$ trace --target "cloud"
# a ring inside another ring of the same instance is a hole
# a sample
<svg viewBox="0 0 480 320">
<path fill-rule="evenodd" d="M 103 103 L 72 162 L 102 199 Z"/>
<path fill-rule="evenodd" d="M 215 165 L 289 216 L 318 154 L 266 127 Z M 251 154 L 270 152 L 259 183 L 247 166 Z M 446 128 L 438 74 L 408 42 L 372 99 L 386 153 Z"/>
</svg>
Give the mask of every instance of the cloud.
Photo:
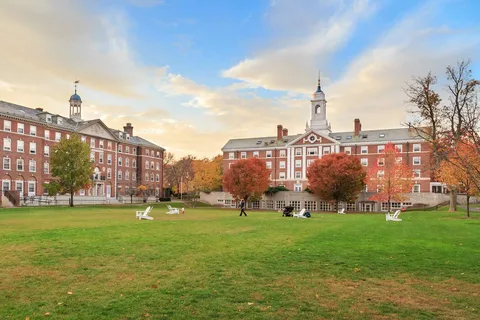
<svg viewBox="0 0 480 320">
<path fill-rule="evenodd" d="M 165 1 L 163 0 L 127 0 L 130 4 L 141 7 L 151 7 L 161 5 L 165 3 Z"/>
</svg>

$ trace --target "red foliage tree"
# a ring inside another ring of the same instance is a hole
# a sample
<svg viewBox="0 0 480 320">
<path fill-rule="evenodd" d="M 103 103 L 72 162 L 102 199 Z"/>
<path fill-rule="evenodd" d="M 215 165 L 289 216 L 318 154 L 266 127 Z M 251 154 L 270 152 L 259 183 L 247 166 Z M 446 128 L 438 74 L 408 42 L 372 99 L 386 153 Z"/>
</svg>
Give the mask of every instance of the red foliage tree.
<svg viewBox="0 0 480 320">
<path fill-rule="evenodd" d="M 368 173 L 367 180 L 368 189 L 372 191 L 377 189 L 377 192 L 369 199 L 380 202 L 388 202 L 388 211 L 391 210 L 391 201 L 400 202 L 406 199 L 403 193 L 410 193 L 414 183 L 413 178 L 413 173 L 412 169 L 401 161 L 401 156 L 399 152 L 392 143 L 388 143 L 385 147 L 384 152 L 378 156 L 377 161 L 370 169 Z"/>
<path fill-rule="evenodd" d="M 231 165 L 230 169 L 224 174 L 223 182 L 226 189 L 236 198 L 244 198 L 246 202 L 248 198 L 252 198 L 259 199 L 263 193 L 268 188 L 270 181 L 269 176 L 271 171 L 267 169 L 265 161 L 254 158 L 244 160 L 240 160 Z"/>
<path fill-rule="evenodd" d="M 309 189 L 324 200 L 331 201 L 335 201 L 337 209 L 339 201 L 350 202 L 355 201 L 365 184 L 366 173 L 361 164 L 358 158 L 341 153 L 337 153 L 324 156 L 320 159 L 314 161 L 309 167 L 307 171 L 307 176 L 309 183 Z"/>
</svg>

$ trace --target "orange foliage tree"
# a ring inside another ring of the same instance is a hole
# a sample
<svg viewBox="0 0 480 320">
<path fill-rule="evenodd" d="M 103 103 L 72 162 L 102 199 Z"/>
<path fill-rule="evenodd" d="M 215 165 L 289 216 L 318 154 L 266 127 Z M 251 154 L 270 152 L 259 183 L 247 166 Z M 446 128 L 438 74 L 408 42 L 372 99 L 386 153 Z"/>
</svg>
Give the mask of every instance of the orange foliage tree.
<svg viewBox="0 0 480 320">
<path fill-rule="evenodd" d="M 480 167 L 480 157 L 476 150 L 475 145 L 465 139 L 464 138 L 461 142 L 457 143 L 448 156 L 448 161 L 443 161 L 440 166 L 439 175 L 440 180 L 455 189 L 466 194 L 467 200 L 467 217 L 470 217 L 470 207 L 469 205 L 470 197 L 480 193 L 477 182 L 479 177 L 478 170 Z"/>
<path fill-rule="evenodd" d="M 223 156 L 219 155 L 210 160 L 207 158 L 193 161 L 193 168 L 194 176 L 191 182 L 192 189 L 197 192 L 199 191 L 210 192 L 214 190 L 220 190 L 222 185 L 222 174 Z"/>
<path fill-rule="evenodd" d="M 400 202 L 406 200 L 404 193 L 410 193 L 414 183 L 412 169 L 401 161 L 402 159 L 399 152 L 392 143 L 388 143 L 385 147 L 384 152 L 378 156 L 377 161 L 368 171 L 367 180 L 368 190 L 378 190 L 370 199 L 378 202 L 388 202 L 388 211 L 391 210 L 391 201 Z"/>
<path fill-rule="evenodd" d="M 245 160 L 240 160 L 231 165 L 231 166 L 224 175 L 223 182 L 226 189 L 237 199 L 242 198 L 246 201 L 249 198 L 259 199 L 268 187 L 270 182 L 269 176 L 271 171 L 266 168 L 266 161 L 255 158 L 250 158 Z"/>
<path fill-rule="evenodd" d="M 337 153 L 324 156 L 320 159 L 315 160 L 307 169 L 307 176 L 309 183 L 309 189 L 324 200 L 336 202 L 337 210 L 339 201 L 350 202 L 355 201 L 358 195 L 364 187 L 366 174 L 358 158 L 341 153 Z"/>
</svg>

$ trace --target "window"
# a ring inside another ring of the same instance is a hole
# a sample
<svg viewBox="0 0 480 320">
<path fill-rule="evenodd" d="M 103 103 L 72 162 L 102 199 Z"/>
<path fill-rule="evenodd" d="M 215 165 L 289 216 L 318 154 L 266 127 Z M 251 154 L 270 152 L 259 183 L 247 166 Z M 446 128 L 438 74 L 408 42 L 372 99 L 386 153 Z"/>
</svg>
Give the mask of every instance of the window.
<svg viewBox="0 0 480 320">
<path fill-rule="evenodd" d="M 130 147 L 128 146 L 125 147 L 125 152 L 128 153 L 130 153 Z"/>
<path fill-rule="evenodd" d="M 384 138 L 385 136 L 385 134 L 384 133 L 380 133 L 379 136 L 379 138 Z"/>
<path fill-rule="evenodd" d="M 346 136 L 346 140 L 351 140 L 352 138 L 352 136 Z"/>
<path fill-rule="evenodd" d="M 91 148 L 95 148 L 95 138 L 90 138 L 90 146 Z"/>
<path fill-rule="evenodd" d="M 300 148 L 295 148 L 295 155 L 299 156 L 302 155 L 302 149 Z"/>
<path fill-rule="evenodd" d="M 66 139 L 69 140 L 70 138 L 70 134 L 66 134 Z"/>
<path fill-rule="evenodd" d="M 307 155 L 317 155 L 318 153 L 318 149 L 316 148 L 307 148 Z"/>
<path fill-rule="evenodd" d="M 272 151 L 266 151 L 266 158 L 271 158 L 272 156 Z"/>
<path fill-rule="evenodd" d="M 300 167 L 302 166 L 301 160 L 295 160 L 295 167 L 299 168 Z"/>
<path fill-rule="evenodd" d="M 118 152 L 120 152 L 120 154 L 123 150 L 123 149 L 122 145 L 118 145 Z"/>
<path fill-rule="evenodd" d="M 379 153 L 383 153 L 385 149 L 385 145 L 380 145 L 378 146 L 377 147 L 377 152 Z"/>
<path fill-rule="evenodd" d="M 125 174 L 125 180 L 129 180 L 130 176 L 128 175 L 130 175 L 129 171 L 126 171 Z"/>
<path fill-rule="evenodd" d="M 57 117 L 57 124 L 62 124 L 63 123 L 63 119 L 61 117 Z"/>
<path fill-rule="evenodd" d="M 384 171 L 382 170 L 378 170 L 377 173 L 377 178 L 383 178 L 384 176 Z"/>
<path fill-rule="evenodd" d="M 122 157 L 119 157 L 118 160 L 118 165 L 121 166 L 123 165 Z"/>
<path fill-rule="evenodd" d="M 159 182 L 160 181 L 159 176 L 159 174 L 156 174 L 156 182 Z"/>
<path fill-rule="evenodd" d="M 50 140 L 50 131 L 46 129 L 44 131 L 44 137 L 46 140 Z"/>
<path fill-rule="evenodd" d="M 156 157 L 159 158 L 160 158 L 160 153 L 158 150 L 156 153 Z"/>
<path fill-rule="evenodd" d="M 397 151 L 401 153 L 403 150 L 403 145 L 395 145 L 396 152 Z"/>
<path fill-rule="evenodd" d="M 383 158 L 378 158 L 377 161 L 378 166 L 384 166 L 385 164 L 385 159 Z"/>
<path fill-rule="evenodd" d="M 234 153 L 232 152 L 229 153 L 229 157 L 230 161 L 232 159 L 234 159 Z"/>
<path fill-rule="evenodd" d="M 301 179 L 301 171 L 296 171 L 295 174 L 295 179 Z"/>
<path fill-rule="evenodd" d="M 258 158 L 259 156 L 259 152 L 258 151 L 254 151 L 253 153 L 253 157 Z"/>
<path fill-rule="evenodd" d="M 34 142 L 30 142 L 30 146 L 29 151 L 30 149 L 29 153 L 32 154 L 36 154 L 36 143 Z"/>
<path fill-rule="evenodd" d="M 22 159 L 17 159 L 17 171 L 24 171 L 24 160 Z"/>
<path fill-rule="evenodd" d="M 22 152 L 23 154 L 24 150 L 24 141 L 20 140 L 18 140 L 17 143 L 17 152 Z"/>
<path fill-rule="evenodd" d="M 55 141 L 59 142 L 61 139 L 61 133 L 59 132 L 55 132 Z"/>
<path fill-rule="evenodd" d="M 113 142 L 109 141 L 107 143 L 107 150 L 112 150 L 112 143 Z"/>
<path fill-rule="evenodd" d="M 44 146 L 44 156 L 49 156 L 50 151 L 49 146 Z"/>
<path fill-rule="evenodd" d="M 421 170 L 419 169 L 414 169 L 413 172 L 415 178 L 420 178 L 421 176 Z"/>
<path fill-rule="evenodd" d="M 111 154 L 107 154 L 107 164 L 112 164 L 112 155 Z"/>
<path fill-rule="evenodd" d="M 396 163 L 402 163 L 403 160 L 402 157 L 397 157 L 396 159 Z"/>
<path fill-rule="evenodd" d="M 11 121 L 5 120 L 4 121 L 4 131 L 11 131 Z"/>
<path fill-rule="evenodd" d="M 345 147 L 344 149 L 344 153 L 348 155 L 351 155 L 351 147 Z"/>
<path fill-rule="evenodd" d="M 145 179 L 143 180 L 148 181 L 149 180 L 148 173 L 145 174 Z"/>
<path fill-rule="evenodd" d="M 138 180 L 136 178 L 136 173 L 134 170 L 132 173 L 132 180 L 134 181 Z"/>
<path fill-rule="evenodd" d="M 150 156 L 150 152 L 149 149 L 146 149 L 146 156 Z M 146 180 L 148 180 L 147 178 Z"/>
<path fill-rule="evenodd" d="M 285 172 L 279 172 L 279 179 L 285 179 Z"/>
<path fill-rule="evenodd" d="M 122 171 L 120 170 L 118 170 L 118 179 L 122 179 Z"/>
<path fill-rule="evenodd" d="M 104 163 L 104 154 L 103 153 L 99 153 L 99 163 Z"/>
<path fill-rule="evenodd" d="M 286 150 L 280 150 L 279 156 L 282 157 L 286 157 Z"/>
<path fill-rule="evenodd" d="M 52 121 L 52 116 L 50 115 L 46 115 L 46 122 L 51 123 Z"/>
<path fill-rule="evenodd" d="M 145 169 L 149 169 L 149 162 L 147 159 L 145 162 Z"/>
<path fill-rule="evenodd" d="M 9 138 L 5 138 L 3 139 L 4 141 L 4 145 L 3 150 L 7 151 L 11 151 L 11 139 Z"/>
<path fill-rule="evenodd" d="M 413 152 L 420 152 L 421 150 L 421 145 L 419 144 L 413 144 Z"/>
<path fill-rule="evenodd" d="M 152 172 L 150 175 L 150 181 L 153 182 L 154 180 L 154 175 Z"/>
<path fill-rule="evenodd" d="M 37 129 L 36 126 L 32 126 L 31 124 L 30 129 L 30 135 L 32 136 L 36 136 Z"/>
<path fill-rule="evenodd" d="M 361 146 L 361 154 L 367 154 L 368 152 L 368 146 Z"/>
<path fill-rule="evenodd" d="M 267 163 L 266 161 L 266 168 L 268 169 L 272 169 L 272 162 L 268 161 Z"/>
<path fill-rule="evenodd" d="M 36 161 L 32 159 L 32 160 L 29 161 L 29 171 L 32 172 L 36 172 Z"/>
<path fill-rule="evenodd" d="M 104 147 L 104 140 L 99 140 L 99 148 L 103 149 Z"/>
<path fill-rule="evenodd" d="M 23 134 L 24 132 L 24 124 L 22 123 L 18 123 L 17 126 L 17 132 Z"/>
<path fill-rule="evenodd" d="M 150 169 L 153 170 L 154 170 L 154 163 L 152 160 L 150 164 Z"/>
<path fill-rule="evenodd" d="M 6 170 L 10 170 L 11 166 L 11 159 L 6 157 L 4 158 L 3 159 L 3 169 Z"/>
<path fill-rule="evenodd" d="M 246 159 L 246 152 L 241 152 L 241 159 Z"/>
<path fill-rule="evenodd" d="M 128 158 L 126 158 L 125 161 L 125 166 L 128 167 L 129 167 L 130 163 L 130 159 Z"/>
<path fill-rule="evenodd" d="M 294 191 L 297 192 L 301 192 L 302 190 L 302 185 L 300 184 L 295 184 L 294 187 Z M 290 201 L 292 202 L 296 202 L 300 203 L 300 201 Z M 300 210 L 300 206 L 299 209 L 296 210 Z"/>
<path fill-rule="evenodd" d="M 86 143 L 86 137 L 85 136 L 81 136 L 81 141 Z"/>
<path fill-rule="evenodd" d="M 329 147 L 325 147 L 324 149 L 323 147 L 323 155 L 327 155 L 330 154 L 330 148 Z"/>
<path fill-rule="evenodd" d="M 421 163 L 421 158 L 419 157 L 413 157 L 413 165 L 420 165 Z"/>
<path fill-rule="evenodd" d="M 49 162 L 44 162 L 44 174 L 49 174 Z"/>
<path fill-rule="evenodd" d="M 420 185 L 418 184 L 414 184 L 412 192 L 415 193 L 420 193 Z"/>
<path fill-rule="evenodd" d="M 136 161 L 134 158 L 132 161 L 132 168 L 136 168 Z"/>
<path fill-rule="evenodd" d="M 135 156 L 137 153 L 137 148 L 135 147 L 133 147 L 133 150 L 132 152 Z"/>
<path fill-rule="evenodd" d="M 34 196 L 35 194 L 35 185 L 36 185 L 35 181 L 28 181 L 28 195 L 30 196 Z"/>
<path fill-rule="evenodd" d="M 107 179 L 111 179 L 111 168 L 107 168 Z"/>
<path fill-rule="evenodd" d="M 308 168 L 315 160 L 311 159 L 310 159 L 308 160 L 307 160 L 306 164 Z"/>
<path fill-rule="evenodd" d="M 160 163 L 158 162 L 156 162 L 156 170 L 160 170 Z"/>
<path fill-rule="evenodd" d="M 279 168 L 285 168 L 286 164 L 286 162 L 284 161 L 280 161 L 279 164 Z"/>
<path fill-rule="evenodd" d="M 90 152 L 90 161 L 93 162 L 95 161 L 95 153 L 94 152 Z"/>
<path fill-rule="evenodd" d="M 364 166 L 368 166 L 368 159 L 366 158 L 362 158 L 360 159 L 361 161 L 361 165 Z"/>
</svg>

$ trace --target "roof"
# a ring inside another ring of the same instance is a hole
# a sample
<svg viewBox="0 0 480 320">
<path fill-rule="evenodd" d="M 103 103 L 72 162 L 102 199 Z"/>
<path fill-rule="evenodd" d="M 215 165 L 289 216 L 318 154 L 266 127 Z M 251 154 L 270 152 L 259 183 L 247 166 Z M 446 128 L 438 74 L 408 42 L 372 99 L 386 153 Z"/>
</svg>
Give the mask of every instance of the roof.
<svg viewBox="0 0 480 320">
<path fill-rule="evenodd" d="M 329 137 L 343 144 L 351 144 L 371 143 L 376 142 L 381 143 L 409 140 L 424 140 L 415 133 L 406 128 L 395 128 L 393 129 L 385 129 L 362 131 L 360 132 L 359 136 L 354 136 L 354 131 L 329 133 Z M 278 142 L 276 136 L 266 137 L 261 137 L 238 139 L 230 139 L 222 149 L 223 151 L 228 150 L 251 149 L 260 149 L 276 147 L 286 147 L 288 144 L 306 134 L 306 133 L 294 135 L 289 135 Z"/>
<path fill-rule="evenodd" d="M 81 101 L 81 99 L 79 95 L 75 92 L 70 98 L 70 101 L 74 100 L 75 101 Z"/>
</svg>

